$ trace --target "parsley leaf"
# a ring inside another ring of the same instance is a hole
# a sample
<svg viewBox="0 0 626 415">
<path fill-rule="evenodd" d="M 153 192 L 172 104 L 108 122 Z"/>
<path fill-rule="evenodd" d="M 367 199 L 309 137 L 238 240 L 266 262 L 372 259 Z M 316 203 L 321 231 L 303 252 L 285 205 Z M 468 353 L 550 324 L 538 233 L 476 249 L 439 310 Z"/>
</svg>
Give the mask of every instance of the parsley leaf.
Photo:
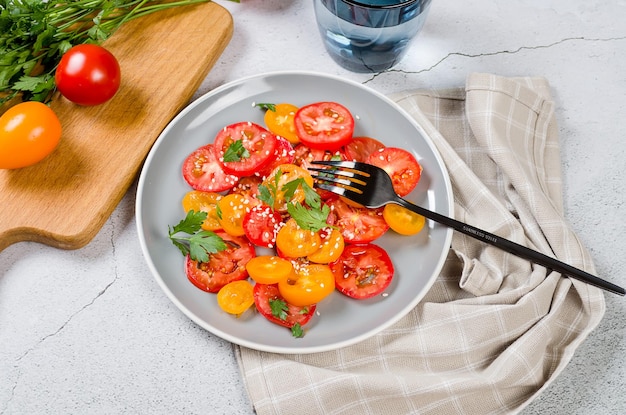
<svg viewBox="0 0 626 415">
<path fill-rule="evenodd" d="M 318 193 L 310 186 L 306 182 L 304 178 L 300 177 L 289 182 L 284 185 L 281 189 L 284 193 L 285 200 L 288 202 L 292 199 L 298 187 L 299 187 L 304 191 L 305 199 L 305 203 L 310 207 L 316 209 L 321 209 L 321 199 Z"/>
<path fill-rule="evenodd" d="M 329 205 L 323 205 L 320 209 L 307 208 L 300 203 L 289 203 L 287 207 L 289 213 L 296 222 L 300 228 L 313 231 L 315 232 L 326 227 L 328 227 L 327 220 L 330 210 Z"/>
<path fill-rule="evenodd" d="M 183 232 L 189 234 L 193 234 L 201 229 L 201 225 L 208 215 L 207 212 L 203 212 L 201 211 L 197 212 L 190 210 L 187 214 L 185 218 L 176 225 L 170 228 L 170 236 L 180 232 Z"/>
<path fill-rule="evenodd" d="M 260 200 L 266 204 L 271 207 L 274 205 L 275 195 L 271 190 L 271 188 L 265 185 L 259 185 L 258 188 L 259 193 L 258 198 Z"/>
<path fill-rule="evenodd" d="M 321 209 L 321 198 L 319 194 L 310 186 L 305 182 L 304 182 L 302 186 L 305 194 L 305 203 L 309 206 L 314 209 Z"/>
<path fill-rule="evenodd" d="M 301 177 L 296 179 L 295 179 L 285 184 L 281 189 L 284 193 L 284 197 L 287 202 L 289 202 L 293 197 L 298 187 L 306 185 L 305 180 Z"/>
<path fill-rule="evenodd" d="M 243 160 L 241 159 L 249 158 L 250 154 L 248 150 L 243 146 L 243 140 L 239 140 L 235 141 L 229 145 L 224 154 L 223 159 L 224 162 L 235 162 Z"/>
<path fill-rule="evenodd" d="M 281 320 L 286 320 L 287 316 L 288 307 L 286 302 L 281 299 L 278 298 L 274 299 L 270 299 L 269 302 L 272 313 L 272 315 L 276 317 Z"/>
<path fill-rule="evenodd" d="M 295 323 L 291 328 L 292 336 L 296 338 L 301 338 L 304 336 L 304 332 L 300 324 L 299 323 Z"/>
<path fill-rule="evenodd" d="M 269 103 L 259 103 L 254 105 L 259 108 L 265 110 L 269 110 L 273 112 L 277 111 L 276 110 L 275 104 Z"/>
<path fill-rule="evenodd" d="M 168 226 L 168 236 L 171 241 L 181 252 L 185 256 L 189 255 L 191 259 L 201 262 L 208 262 L 210 254 L 225 250 L 227 247 L 223 239 L 213 232 L 204 230 L 201 230 L 201 225 L 207 216 L 207 212 L 197 212 L 190 210 L 184 219 L 174 226 Z M 187 234 L 189 236 L 176 236 L 181 233 Z"/>
<path fill-rule="evenodd" d="M 259 194 L 258 199 L 265 203 L 273 209 L 277 195 L 278 189 L 278 184 L 280 180 L 282 173 L 281 169 L 278 169 L 273 179 L 273 183 L 269 183 L 269 181 L 267 185 L 258 185 Z"/>
<path fill-rule="evenodd" d="M 38 93 L 44 91 L 48 91 L 55 87 L 54 78 L 48 74 L 44 74 L 36 77 L 32 76 L 22 76 L 18 81 L 14 83 L 13 87 L 25 91 L 29 91 L 34 93 Z"/>
</svg>

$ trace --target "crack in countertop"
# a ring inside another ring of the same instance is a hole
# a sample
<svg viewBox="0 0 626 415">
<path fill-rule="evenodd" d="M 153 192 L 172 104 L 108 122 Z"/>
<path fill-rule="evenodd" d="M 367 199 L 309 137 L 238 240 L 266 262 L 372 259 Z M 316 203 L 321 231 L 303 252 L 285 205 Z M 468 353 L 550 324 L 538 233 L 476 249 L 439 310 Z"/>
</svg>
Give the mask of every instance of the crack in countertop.
<svg viewBox="0 0 626 415">
<path fill-rule="evenodd" d="M 529 46 L 521 46 L 516 49 L 510 50 L 505 50 L 472 54 L 459 52 L 451 52 L 429 67 L 416 71 L 411 71 L 396 69 L 390 69 L 374 74 L 368 79 L 361 83 L 366 84 L 372 81 L 379 76 L 384 74 L 393 72 L 411 74 L 418 74 L 431 71 L 450 58 L 456 56 L 471 58 L 491 56 L 506 54 L 515 54 L 523 50 L 547 49 L 558 45 L 564 43 L 572 41 L 580 41 L 597 42 L 625 40 L 626 36 L 619 37 L 599 38 L 587 38 L 583 36 L 578 37 L 569 37 L 558 40 L 549 44 Z"/>
<path fill-rule="evenodd" d="M 113 267 L 114 278 L 92 298 L 92 300 L 85 304 L 67 318 L 55 331 L 40 338 L 34 345 L 29 348 L 21 355 L 16 358 L 14 367 L 16 367 L 18 372 L 15 380 L 13 383 L 9 397 L 0 410 L 0 415 L 5 413 L 9 406 L 13 398 L 21 377 L 21 372 L 17 366 L 20 361 L 26 357 L 40 345 L 47 340 L 55 336 L 64 330 L 67 325 L 78 315 L 93 305 L 99 298 L 105 294 L 108 290 L 118 279 L 118 272 L 117 261 L 115 261 L 116 251 L 114 240 L 115 234 L 114 230 L 112 230 L 110 240 L 112 249 L 111 252 L 113 260 Z"/>
</svg>

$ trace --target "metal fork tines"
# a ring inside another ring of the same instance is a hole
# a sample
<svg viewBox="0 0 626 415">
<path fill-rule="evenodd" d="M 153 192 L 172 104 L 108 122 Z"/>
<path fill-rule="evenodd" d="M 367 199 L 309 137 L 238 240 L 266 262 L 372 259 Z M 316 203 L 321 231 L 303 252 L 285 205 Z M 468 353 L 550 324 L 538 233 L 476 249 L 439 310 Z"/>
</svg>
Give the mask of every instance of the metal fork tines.
<svg viewBox="0 0 626 415">
<path fill-rule="evenodd" d="M 392 181 L 388 174 L 382 168 L 365 163 L 349 161 L 313 161 L 312 164 L 327 166 L 323 168 L 310 167 L 317 187 L 345 197 L 366 207 L 377 208 L 392 203 L 402 206 L 433 221 L 444 225 L 464 234 L 524 259 L 606 290 L 624 296 L 626 292 L 623 288 L 541 253 L 481 229 L 406 201 L 394 191 Z"/>
<path fill-rule="evenodd" d="M 403 205 L 407 202 L 400 198 L 393 190 L 393 185 L 390 177 L 381 168 L 365 163 L 350 161 L 313 161 L 312 164 L 328 166 L 324 168 L 309 168 L 318 188 L 346 197 L 366 207 L 377 208 L 389 203 L 395 203 Z"/>
</svg>

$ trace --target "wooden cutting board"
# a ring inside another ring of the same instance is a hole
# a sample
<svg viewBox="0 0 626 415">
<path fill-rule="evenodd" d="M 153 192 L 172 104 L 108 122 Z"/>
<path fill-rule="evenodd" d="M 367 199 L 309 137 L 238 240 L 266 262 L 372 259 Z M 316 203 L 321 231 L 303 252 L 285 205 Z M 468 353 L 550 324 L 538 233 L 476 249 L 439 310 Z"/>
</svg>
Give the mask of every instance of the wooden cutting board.
<svg viewBox="0 0 626 415">
<path fill-rule="evenodd" d="M 0 251 L 12 244 L 21 241 L 34 241 L 65 249 L 75 249 L 86 245 L 99 231 L 132 183 L 153 143 L 167 124 L 188 102 L 230 41 L 233 30 L 232 15 L 225 9 L 213 2 L 192 6 L 185 6 L 158 12 L 126 23 L 103 45 L 119 59 L 122 73 L 122 84 L 115 97 L 103 105 L 92 107 L 79 107 L 60 97 L 54 99 L 51 105 L 62 123 L 63 132 L 60 144 L 47 158 L 34 166 L 15 170 L 0 170 Z"/>
</svg>

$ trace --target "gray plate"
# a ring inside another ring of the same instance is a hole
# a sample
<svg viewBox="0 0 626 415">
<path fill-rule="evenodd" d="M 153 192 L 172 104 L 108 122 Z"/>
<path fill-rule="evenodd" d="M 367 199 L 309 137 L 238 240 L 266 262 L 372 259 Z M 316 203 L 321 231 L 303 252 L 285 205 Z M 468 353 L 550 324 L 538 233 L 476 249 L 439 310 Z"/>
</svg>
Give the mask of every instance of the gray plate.
<svg viewBox="0 0 626 415">
<path fill-rule="evenodd" d="M 388 98 L 360 84 L 323 74 L 304 72 L 277 72 L 250 77 L 224 85 L 199 98 L 174 118 L 156 141 L 147 158 L 139 179 L 136 206 L 139 240 L 148 265 L 159 285 L 175 305 L 192 320 L 210 332 L 231 342 L 257 350 L 280 353 L 310 353 L 331 350 L 359 342 L 393 324 L 415 307 L 431 286 L 441 270 L 451 242 L 452 230 L 429 222 L 427 228 L 414 237 L 400 236 L 389 232 L 376 242 L 389 252 L 396 270 L 394 278 L 385 294 L 369 300 L 356 301 L 335 292 L 318 304 L 318 313 L 306 327 L 306 335 L 302 338 L 293 338 L 288 329 L 270 323 L 257 313 L 248 311 L 239 319 L 220 311 L 214 295 L 199 290 L 188 281 L 184 273 L 184 258 L 167 238 L 168 225 L 176 225 L 184 216 L 180 201 L 189 188 L 181 174 L 182 161 L 196 148 L 211 142 L 219 130 L 226 125 L 242 121 L 252 121 L 263 125 L 263 111 L 253 107 L 254 103 L 268 102 L 273 103 L 288 102 L 298 106 L 320 101 L 336 101 L 347 107 L 355 117 L 355 135 L 367 135 L 378 139 L 389 146 L 401 147 L 412 151 L 424 169 L 420 182 L 408 199 L 445 215 L 453 216 L 452 194 L 449 176 L 434 146 L 421 127 L 411 117 Z"/>
</svg>

